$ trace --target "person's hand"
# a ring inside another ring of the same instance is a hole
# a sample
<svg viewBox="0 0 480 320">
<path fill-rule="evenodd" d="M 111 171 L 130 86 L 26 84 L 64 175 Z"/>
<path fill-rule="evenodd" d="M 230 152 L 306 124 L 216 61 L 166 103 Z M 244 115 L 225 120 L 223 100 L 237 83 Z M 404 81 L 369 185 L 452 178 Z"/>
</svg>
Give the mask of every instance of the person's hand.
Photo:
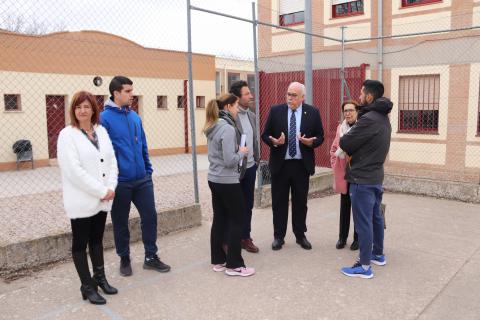
<svg viewBox="0 0 480 320">
<path fill-rule="evenodd" d="M 100 200 L 104 201 L 108 201 L 113 200 L 115 196 L 115 192 L 110 189 L 107 192 L 106 196 Z"/>
<path fill-rule="evenodd" d="M 279 145 L 283 145 L 285 142 L 285 136 L 283 132 L 282 132 L 279 138 L 275 138 L 271 136 L 269 136 L 269 138 L 275 146 Z"/>
<path fill-rule="evenodd" d="M 247 155 L 249 151 L 248 147 L 244 146 L 246 147 L 239 147 L 239 151 L 245 155 Z"/>
<path fill-rule="evenodd" d="M 314 140 L 316 140 L 316 137 L 308 138 L 305 137 L 305 133 L 302 137 L 301 132 L 298 136 L 299 141 L 305 145 L 311 147 L 313 144 Z"/>
</svg>

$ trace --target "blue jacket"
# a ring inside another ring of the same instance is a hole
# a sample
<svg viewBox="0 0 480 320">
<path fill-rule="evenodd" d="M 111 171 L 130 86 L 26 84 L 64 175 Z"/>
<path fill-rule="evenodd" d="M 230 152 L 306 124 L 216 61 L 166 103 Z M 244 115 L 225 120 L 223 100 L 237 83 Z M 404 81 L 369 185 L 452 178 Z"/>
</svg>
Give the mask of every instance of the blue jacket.
<svg viewBox="0 0 480 320">
<path fill-rule="evenodd" d="M 137 180 L 145 178 L 145 176 L 152 174 L 153 170 L 149 157 L 147 143 L 141 120 L 139 116 L 127 106 L 118 107 L 110 97 L 105 104 L 104 110 L 100 115 L 100 123 L 107 130 L 113 145 L 118 165 L 119 172 L 118 179 L 121 182 Z"/>
</svg>

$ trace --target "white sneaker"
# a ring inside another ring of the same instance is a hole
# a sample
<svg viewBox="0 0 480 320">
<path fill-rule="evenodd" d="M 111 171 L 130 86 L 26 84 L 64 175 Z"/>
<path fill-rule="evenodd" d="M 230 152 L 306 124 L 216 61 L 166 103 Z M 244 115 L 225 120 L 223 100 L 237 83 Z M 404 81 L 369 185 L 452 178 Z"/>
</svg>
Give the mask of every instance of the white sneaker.
<svg viewBox="0 0 480 320">
<path fill-rule="evenodd" d="M 247 277 L 252 275 L 255 274 L 255 270 L 254 268 L 242 267 L 238 267 L 240 268 L 230 269 L 226 269 L 225 272 L 227 275 L 232 276 L 236 276 Z"/>
<path fill-rule="evenodd" d="M 213 271 L 218 272 L 222 272 L 226 270 L 226 265 L 225 263 L 223 264 L 219 264 L 213 265 Z"/>
</svg>

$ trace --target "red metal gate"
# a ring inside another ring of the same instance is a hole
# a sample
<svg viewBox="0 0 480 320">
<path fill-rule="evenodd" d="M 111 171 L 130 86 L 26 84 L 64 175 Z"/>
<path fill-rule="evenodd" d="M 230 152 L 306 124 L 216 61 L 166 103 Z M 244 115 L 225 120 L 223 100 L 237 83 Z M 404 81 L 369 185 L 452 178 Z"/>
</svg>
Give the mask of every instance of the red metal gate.
<svg viewBox="0 0 480 320">
<path fill-rule="evenodd" d="M 65 127 L 65 96 L 60 96 L 46 95 L 46 109 L 47 123 L 48 145 L 49 158 L 53 159 L 57 157 L 57 142 L 60 131 Z"/>
<path fill-rule="evenodd" d="M 316 166 L 330 167 L 330 161 L 329 150 L 335 136 L 336 130 L 341 118 L 341 98 L 340 100 L 341 90 L 340 69 L 321 69 L 313 71 L 313 105 L 319 109 L 325 134 L 325 139 L 322 145 L 315 150 L 316 158 Z M 264 128 L 268 115 L 271 106 L 285 102 L 288 85 L 292 82 L 296 81 L 304 83 L 304 71 L 293 71 L 287 72 L 270 73 L 260 72 L 260 79 L 259 83 L 260 93 L 260 128 L 262 133 Z M 349 91 L 352 99 L 357 100 L 365 77 L 366 64 L 362 64 L 360 67 L 345 68 L 345 78 L 349 89 L 345 91 L 345 99 L 351 99 L 346 95 Z M 266 161 L 269 156 L 269 148 L 263 142 L 261 145 L 261 158 Z"/>
</svg>

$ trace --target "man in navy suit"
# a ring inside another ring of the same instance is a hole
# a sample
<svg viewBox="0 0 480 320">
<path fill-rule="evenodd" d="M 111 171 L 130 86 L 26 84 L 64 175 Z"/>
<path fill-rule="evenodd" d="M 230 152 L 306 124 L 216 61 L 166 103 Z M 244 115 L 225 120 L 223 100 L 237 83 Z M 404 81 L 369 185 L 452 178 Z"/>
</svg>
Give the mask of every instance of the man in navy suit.
<svg viewBox="0 0 480 320">
<path fill-rule="evenodd" d="M 296 238 L 296 242 L 303 248 L 309 250 L 312 246 L 305 236 L 306 228 L 307 200 L 309 185 L 309 177 L 315 173 L 315 161 L 314 148 L 319 147 L 324 140 L 324 133 L 321 118 L 318 109 L 304 103 L 305 86 L 299 82 L 294 82 L 289 85 L 286 96 L 287 100 L 286 104 L 277 105 L 272 107 L 262 135 L 263 142 L 270 146 L 270 155 L 269 164 L 271 175 L 271 187 L 274 233 L 273 250 L 280 250 L 283 246 L 287 228 L 289 196 L 291 188 L 292 210 L 292 228 Z"/>
</svg>

